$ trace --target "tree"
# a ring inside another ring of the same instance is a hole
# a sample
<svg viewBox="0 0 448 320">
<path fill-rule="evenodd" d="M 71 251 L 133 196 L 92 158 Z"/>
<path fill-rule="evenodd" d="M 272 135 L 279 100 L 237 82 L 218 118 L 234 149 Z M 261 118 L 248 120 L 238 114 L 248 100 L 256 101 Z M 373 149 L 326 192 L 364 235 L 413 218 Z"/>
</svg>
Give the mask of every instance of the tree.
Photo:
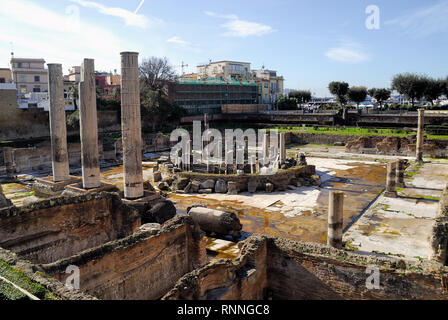
<svg viewBox="0 0 448 320">
<path fill-rule="evenodd" d="M 301 105 L 310 101 L 311 101 L 312 95 L 310 91 L 304 90 L 298 90 L 290 92 L 289 97 L 289 98 L 293 98 L 296 99 L 297 103 L 298 103 Z"/>
<path fill-rule="evenodd" d="M 160 91 L 148 91 L 141 96 L 141 105 L 142 117 L 146 120 L 152 123 L 153 132 L 155 131 L 158 124 L 165 124 L 170 122 L 172 123 L 177 121 L 185 114 L 185 110 L 170 100 Z"/>
<path fill-rule="evenodd" d="M 376 88 L 372 88 L 368 90 L 368 95 L 373 98 L 374 98 L 375 93 L 377 89 Z"/>
<path fill-rule="evenodd" d="M 177 76 L 174 67 L 170 65 L 166 57 L 162 58 L 153 57 L 143 60 L 139 67 L 140 79 L 145 86 L 148 90 L 157 91 L 162 90 L 168 82 L 174 80 Z"/>
<path fill-rule="evenodd" d="M 277 102 L 277 109 L 280 110 L 296 110 L 297 108 L 297 100 L 294 98 L 289 98 L 285 96 L 281 95 L 279 98 L 279 100 Z"/>
<path fill-rule="evenodd" d="M 69 94 L 70 99 L 74 100 L 73 101 L 75 110 L 79 109 L 78 108 L 77 102 L 79 97 L 79 91 L 77 83 L 70 88 L 68 95 Z"/>
<path fill-rule="evenodd" d="M 383 88 L 377 89 L 375 87 L 373 97 L 375 98 L 380 105 L 381 110 L 383 105 L 384 101 L 387 101 L 391 96 L 391 91 L 387 89 Z"/>
<path fill-rule="evenodd" d="M 419 75 L 408 73 L 400 74 L 394 76 L 392 82 L 392 88 L 400 93 L 405 95 L 409 99 L 411 99 L 413 108 L 416 100 L 420 100 L 424 95 L 425 90 L 427 82 L 425 78 Z"/>
<path fill-rule="evenodd" d="M 426 83 L 426 86 L 424 92 L 424 96 L 427 101 L 428 101 L 433 105 L 434 105 L 433 101 L 438 99 L 444 92 L 444 86 L 445 84 L 443 80 L 438 80 L 431 78 L 427 78 L 425 79 Z"/>
<path fill-rule="evenodd" d="M 328 87 L 331 94 L 333 94 L 337 99 L 341 106 L 341 108 L 343 108 L 347 101 L 346 95 L 347 95 L 349 88 L 349 84 L 345 82 L 331 82 Z"/>
<path fill-rule="evenodd" d="M 354 102 L 357 104 L 357 108 L 359 108 L 359 104 L 365 100 L 367 96 L 367 88 L 365 87 L 353 87 L 348 90 L 348 98 L 349 100 Z"/>
</svg>

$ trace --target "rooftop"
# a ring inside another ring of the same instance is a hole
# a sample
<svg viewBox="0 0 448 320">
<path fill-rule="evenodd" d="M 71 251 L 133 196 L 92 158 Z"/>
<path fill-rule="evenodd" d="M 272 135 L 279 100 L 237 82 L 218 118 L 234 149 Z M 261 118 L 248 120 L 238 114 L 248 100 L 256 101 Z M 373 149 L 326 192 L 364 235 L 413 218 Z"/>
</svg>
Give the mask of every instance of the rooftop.
<svg viewBox="0 0 448 320">
<path fill-rule="evenodd" d="M 235 61 L 227 60 L 223 60 L 219 61 L 213 61 L 205 64 L 201 64 L 197 66 L 199 67 L 208 65 L 212 64 L 221 63 L 225 62 L 228 63 L 247 64 L 251 64 L 248 62 Z"/>
<path fill-rule="evenodd" d="M 224 80 L 220 78 L 209 78 L 201 80 L 195 80 L 191 78 L 179 78 L 175 81 L 180 84 L 186 84 L 207 85 L 235 85 L 252 86 L 256 86 L 259 84 L 255 81 L 247 80 L 237 80 L 233 79 L 229 80 Z"/>
</svg>

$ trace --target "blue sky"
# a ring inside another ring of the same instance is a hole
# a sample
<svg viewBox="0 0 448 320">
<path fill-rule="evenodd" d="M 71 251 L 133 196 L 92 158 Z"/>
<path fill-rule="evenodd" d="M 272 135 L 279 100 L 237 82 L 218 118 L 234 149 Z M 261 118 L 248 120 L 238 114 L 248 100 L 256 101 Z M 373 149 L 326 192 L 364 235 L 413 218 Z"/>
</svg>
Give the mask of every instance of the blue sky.
<svg viewBox="0 0 448 320">
<path fill-rule="evenodd" d="M 185 71 L 194 72 L 196 65 L 210 60 L 233 60 L 251 62 L 253 70 L 263 66 L 276 70 L 285 77 L 285 88 L 309 89 L 318 95 L 328 95 L 327 86 L 331 80 L 344 80 L 353 85 L 364 85 L 368 87 L 388 87 L 393 75 L 400 72 L 416 72 L 435 77 L 446 77 L 448 73 L 448 0 L 337 0 L 242 0 L 212 1 L 192 0 L 188 1 L 160 0 L 51 0 L 45 1 L 13 0 L 0 0 L 0 30 L 8 30 L 0 35 L 0 67 L 8 67 L 12 42 L 16 57 L 43 57 L 49 63 L 62 63 L 65 71 L 73 65 L 79 65 L 84 57 L 95 58 L 96 69 L 106 71 L 119 69 L 121 51 L 139 51 L 141 58 L 153 56 L 167 57 L 173 65 L 179 66 L 183 61 L 190 66 Z M 366 21 L 370 15 L 365 10 L 370 4 L 379 8 L 379 29 L 371 30 L 366 27 Z"/>
</svg>

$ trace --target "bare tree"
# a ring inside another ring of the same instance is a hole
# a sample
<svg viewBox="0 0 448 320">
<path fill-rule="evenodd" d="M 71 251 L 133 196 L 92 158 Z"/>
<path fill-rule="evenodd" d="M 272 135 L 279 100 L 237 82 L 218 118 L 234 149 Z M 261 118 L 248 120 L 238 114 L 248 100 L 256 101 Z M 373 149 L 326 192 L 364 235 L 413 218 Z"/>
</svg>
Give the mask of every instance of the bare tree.
<svg viewBox="0 0 448 320">
<path fill-rule="evenodd" d="M 177 75 L 176 74 L 174 67 L 170 65 L 166 57 L 162 58 L 155 57 L 151 57 L 143 60 L 141 64 L 139 69 L 141 82 L 145 87 L 145 89 L 152 91 L 159 91 L 163 89 L 167 82 L 175 79 Z"/>
</svg>

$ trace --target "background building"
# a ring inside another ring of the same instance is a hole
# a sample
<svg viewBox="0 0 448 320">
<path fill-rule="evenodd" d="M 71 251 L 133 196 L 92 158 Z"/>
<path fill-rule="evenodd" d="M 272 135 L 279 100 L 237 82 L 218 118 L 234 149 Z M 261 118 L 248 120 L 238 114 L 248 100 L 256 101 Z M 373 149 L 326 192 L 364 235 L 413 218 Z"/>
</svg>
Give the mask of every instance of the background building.
<svg viewBox="0 0 448 320">
<path fill-rule="evenodd" d="M 251 71 L 250 67 L 250 63 L 243 62 L 229 61 L 219 61 L 215 62 L 211 62 L 208 64 L 200 65 L 197 67 L 198 79 L 217 78 L 221 78 L 225 80 L 229 80 L 234 79 L 238 80 L 243 79 L 250 79 Z"/>
<path fill-rule="evenodd" d="M 45 59 L 14 58 L 13 58 L 11 59 L 12 75 L 13 80 L 16 85 L 19 95 L 30 93 L 48 92 L 48 71 L 45 67 Z"/>
<path fill-rule="evenodd" d="M 260 85 L 254 81 L 246 80 L 234 80 L 226 81 L 218 78 L 202 80 L 194 80 L 191 78 L 181 78 L 168 84 L 168 94 L 169 98 L 180 106 L 187 110 L 188 114 L 221 113 L 221 109 L 222 105 L 232 104 L 245 105 L 255 105 L 259 104 L 260 94 Z"/>
<path fill-rule="evenodd" d="M 277 71 L 271 70 L 267 70 L 263 68 L 260 70 L 253 70 L 252 72 L 253 78 L 261 83 L 262 92 L 261 93 L 262 103 L 270 105 L 272 107 L 278 101 L 279 97 L 283 94 L 284 84 L 284 78 L 281 76 L 277 76 Z"/>
<path fill-rule="evenodd" d="M 0 84 L 9 84 L 13 82 L 12 74 L 10 69 L 8 68 L 0 68 Z"/>
</svg>

